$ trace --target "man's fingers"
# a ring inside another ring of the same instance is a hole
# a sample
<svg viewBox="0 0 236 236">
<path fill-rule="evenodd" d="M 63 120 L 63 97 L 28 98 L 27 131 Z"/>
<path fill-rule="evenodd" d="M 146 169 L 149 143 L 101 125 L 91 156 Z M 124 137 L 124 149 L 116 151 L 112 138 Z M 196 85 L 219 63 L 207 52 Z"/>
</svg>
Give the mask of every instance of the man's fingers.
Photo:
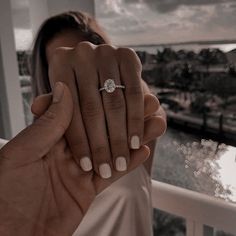
<svg viewBox="0 0 236 236">
<path fill-rule="evenodd" d="M 47 94 L 41 95 L 35 98 L 31 107 L 31 112 L 37 117 L 41 116 L 49 107 L 52 101 L 52 97 L 53 97 L 51 93 L 49 94 Z"/>
<path fill-rule="evenodd" d="M 64 83 L 58 82 L 55 87 L 53 93 L 53 100 L 47 111 L 41 116 L 30 126 L 25 129 L 3 147 L 0 154 L 3 156 L 3 160 L 11 166 L 20 166 L 36 161 L 46 155 L 49 151 L 60 139 L 64 134 L 71 121 L 72 117 L 73 109 L 73 103 L 71 94 L 68 88 Z"/>
<path fill-rule="evenodd" d="M 145 121 L 144 128 L 144 132 L 143 145 L 144 145 L 153 140 L 159 137 L 164 134 L 167 124 L 166 126 L 166 121 L 160 116 L 154 116 L 149 119 Z"/>
<path fill-rule="evenodd" d="M 151 94 L 145 94 L 144 97 L 144 115 L 145 119 L 149 117 L 150 116 L 154 115 L 157 110 L 159 109 L 160 105 L 159 101 L 156 96 L 155 96 Z"/>
</svg>

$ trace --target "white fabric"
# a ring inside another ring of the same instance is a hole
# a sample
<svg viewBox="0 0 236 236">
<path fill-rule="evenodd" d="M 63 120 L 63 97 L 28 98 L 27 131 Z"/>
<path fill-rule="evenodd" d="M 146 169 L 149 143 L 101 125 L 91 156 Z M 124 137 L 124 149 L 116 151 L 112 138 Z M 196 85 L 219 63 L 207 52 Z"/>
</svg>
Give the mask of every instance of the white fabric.
<svg viewBox="0 0 236 236">
<path fill-rule="evenodd" d="M 4 139 L 3 139 L 0 138 L 0 150 L 8 141 Z"/>
<path fill-rule="evenodd" d="M 151 194 L 151 180 L 144 166 L 142 165 L 122 178 L 115 182 L 96 197 L 82 221 L 73 236 L 152 236 L 152 217 Z"/>
</svg>

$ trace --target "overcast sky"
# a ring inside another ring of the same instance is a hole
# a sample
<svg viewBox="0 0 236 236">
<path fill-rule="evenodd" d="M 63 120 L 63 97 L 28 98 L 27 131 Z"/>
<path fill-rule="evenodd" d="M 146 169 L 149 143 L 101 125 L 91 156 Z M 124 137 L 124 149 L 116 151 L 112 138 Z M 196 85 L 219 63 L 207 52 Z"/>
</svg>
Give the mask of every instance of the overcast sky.
<svg viewBox="0 0 236 236">
<path fill-rule="evenodd" d="M 105 29 L 114 43 L 121 45 L 160 43 L 181 42 L 186 41 L 205 40 L 228 39 L 236 39 L 236 0 L 95 0 L 96 6 L 96 16 L 100 23 Z"/>
</svg>

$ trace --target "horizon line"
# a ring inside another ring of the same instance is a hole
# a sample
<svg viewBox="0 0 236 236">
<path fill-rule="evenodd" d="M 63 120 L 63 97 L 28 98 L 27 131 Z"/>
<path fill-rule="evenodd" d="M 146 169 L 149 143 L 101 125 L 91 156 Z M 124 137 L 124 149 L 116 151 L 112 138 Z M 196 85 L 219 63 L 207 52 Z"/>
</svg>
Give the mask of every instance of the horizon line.
<svg viewBox="0 0 236 236">
<path fill-rule="evenodd" d="M 154 46 L 161 46 L 182 45 L 199 44 L 199 45 L 206 44 L 236 44 L 236 39 L 231 39 L 227 40 L 196 40 L 192 41 L 178 42 L 162 43 L 158 43 L 140 44 L 122 44 L 122 46 L 131 47 L 131 46 L 136 47 Z"/>
</svg>

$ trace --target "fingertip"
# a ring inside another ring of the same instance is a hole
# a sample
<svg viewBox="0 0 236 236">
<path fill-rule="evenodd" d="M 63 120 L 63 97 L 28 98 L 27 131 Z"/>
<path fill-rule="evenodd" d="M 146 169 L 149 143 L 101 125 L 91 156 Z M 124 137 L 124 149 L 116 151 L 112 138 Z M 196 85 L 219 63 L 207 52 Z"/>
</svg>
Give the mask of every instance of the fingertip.
<svg viewBox="0 0 236 236">
<path fill-rule="evenodd" d="M 147 145 L 143 145 L 139 148 L 141 149 L 135 150 L 131 150 L 131 159 L 135 159 L 135 162 L 139 164 L 141 164 L 147 160 L 149 158 L 150 154 L 150 150 L 148 146 Z M 132 163 L 131 164 L 132 166 Z"/>
<path fill-rule="evenodd" d="M 143 147 L 144 151 L 146 154 L 145 158 L 146 157 L 147 158 L 143 161 L 146 161 L 150 156 L 150 152 L 151 154 L 150 148 L 146 145 L 141 146 Z"/>
<path fill-rule="evenodd" d="M 41 116 L 48 108 L 50 106 L 52 99 L 52 94 L 50 93 L 48 94 L 44 94 L 34 98 L 33 102 L 31 106 L 31 112 L 37 117 Z"/>
<path fill-rule="evenodd" d="M 143 143 L 145 144 L 163 135 L 164 135 L 165 132 L 167 127 L 166 121 L 163 117 L 159 116 L 154 116 L 149 119 L 145 121 L 144 136 Z"/>
<path fill-rule="evenodd" d="M 40 101 L 40 96 L 36 97 L 35 98 L 34 96 L 33 101 L 31 105 L 31 112 L 36 116 L 38 116 L 37 108 L 38 102 L 39 99 Z"/>
<path fill-rule="evenodd" d="M 31 113 L 37 117 L 39 116 L 37 113 L 37 108 L 36 110 L 35 105 L 36 104 L 32 103 L 31 108 Z"/>
<path fill-rule="evenodd" d="M 145 94 L 144 101 L 144 109 L 145 117 L 151 116 L 152 115 L 156 112 L 157 112 L 160 107 L 160 103 L 157 97 L 152 94 Z"/>
<path fill-rule="evenodd" d="M 166 131 L 167 127 L 167 123 L 166 119 L 165 119 L 161 116 L 156 117 L 159 119 L 160 129 L 161 127 L 161 133 L 160 131 L 161 135 L 164 135 Z"/>
</svg>

